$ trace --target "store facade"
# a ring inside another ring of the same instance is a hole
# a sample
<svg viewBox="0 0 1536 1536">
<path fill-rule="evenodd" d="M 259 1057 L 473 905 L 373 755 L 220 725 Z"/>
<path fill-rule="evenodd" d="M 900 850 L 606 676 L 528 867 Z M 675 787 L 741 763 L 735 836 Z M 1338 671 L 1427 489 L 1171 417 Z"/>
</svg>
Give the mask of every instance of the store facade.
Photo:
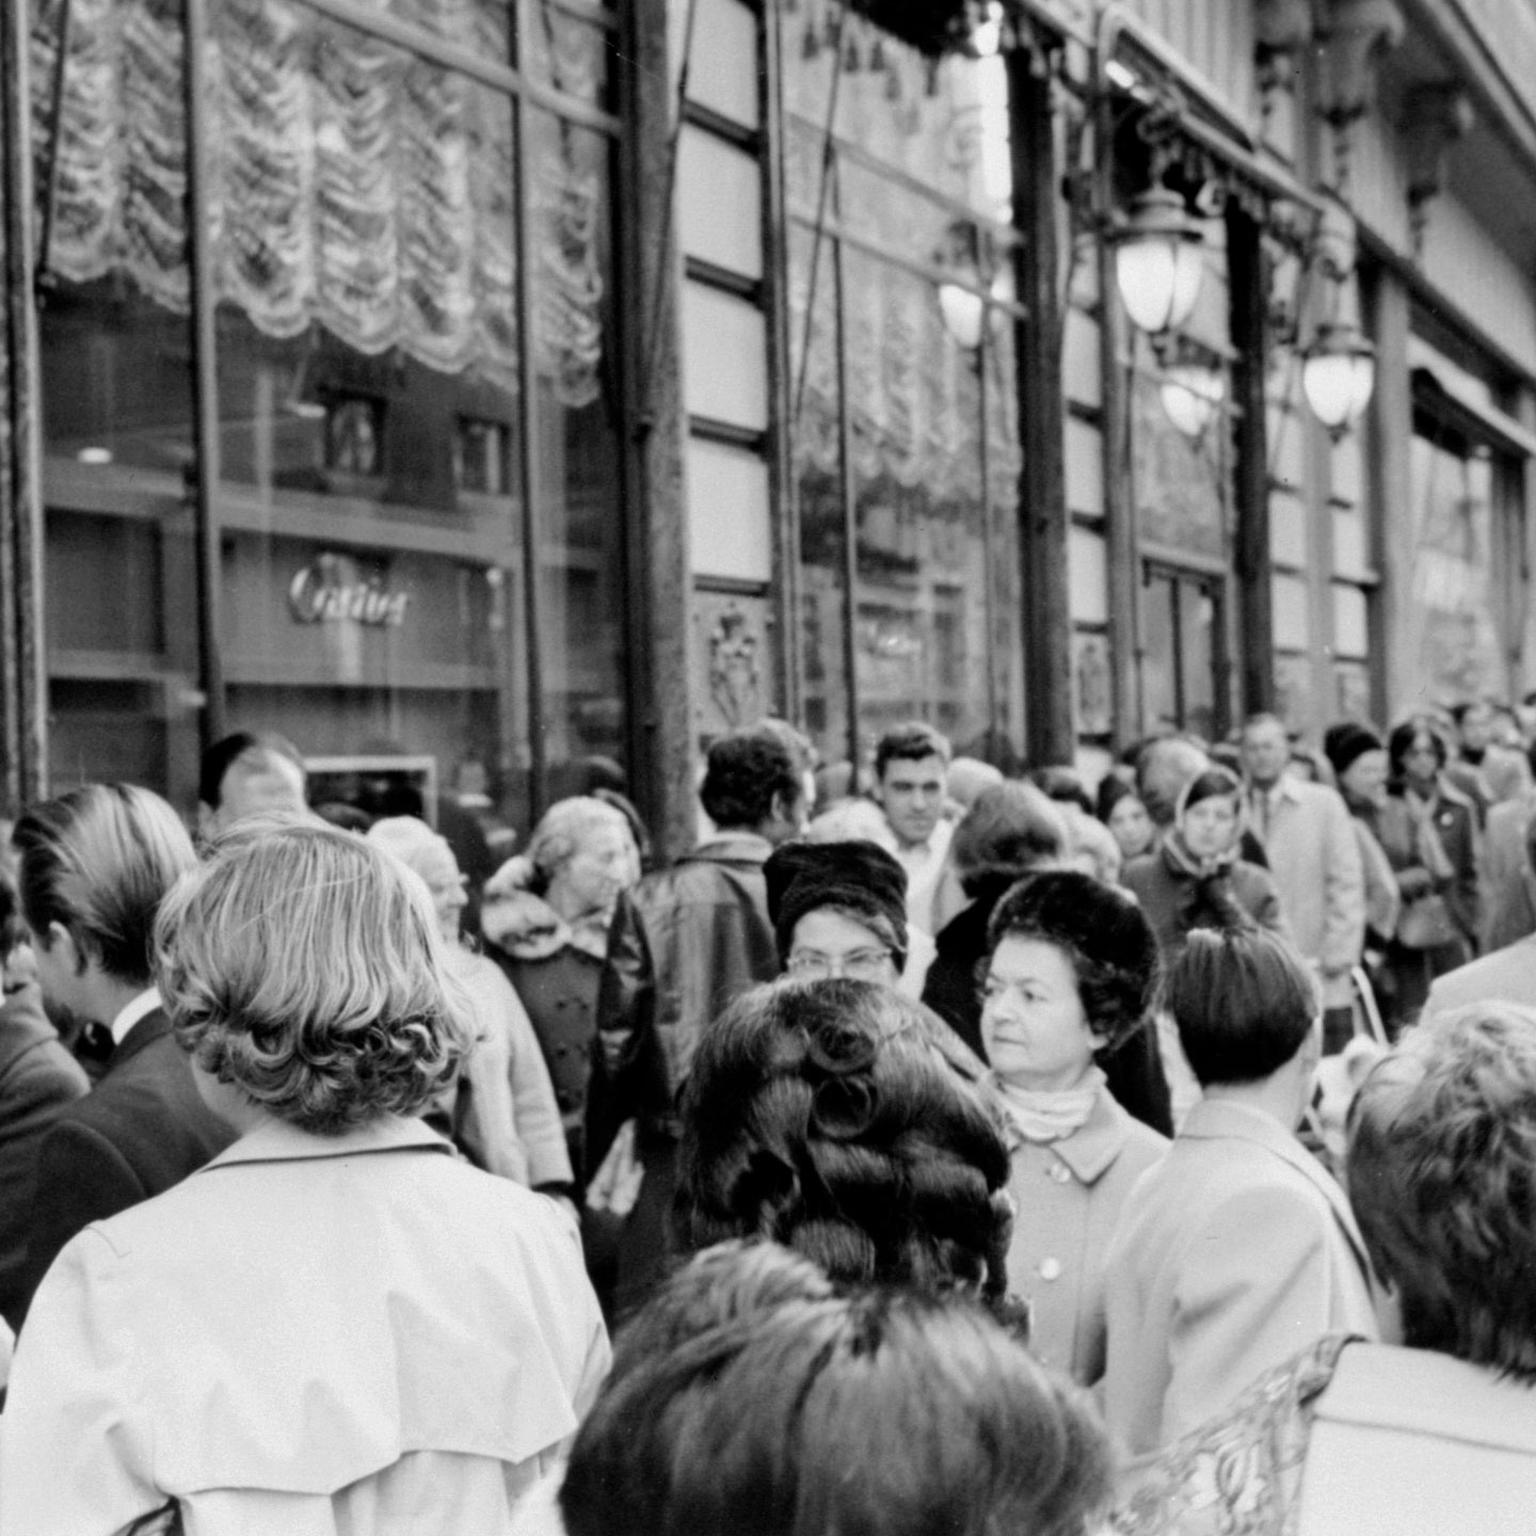
<svg viewBox="0 0 1536 1536">
<path fill-rule="evenodd" d="M 227 728 L 281 729 L 346 785 L 393 759 L 435 792 L 487 803 L 520 830 L 553 798 L 592 781 L 627 783 L 672 853 L 689 838 L 700 746 L 770 710 L 802 724 L 827 759 L 861 761 L 885 724 L 916 714 L 1001 765 L 1076 759 L 1091 770 L 1149 731 L 1221 734 L 1252 709 L 1273 708 L 1310 735 L 1345 713 L 1386 723 L 1414 704 L 1536 687 L 1536 623 L 1528 597 L 1536 420 L 1536 295 L 1521 208 L 1536 194 L 1536 99 L 1499 60 L 1536 62 L 1536 20 L 1495 0 L 1009 0 L 1000 6 L 785 0 L 35 0 L 6 10 L 3 226 L 7 295 L 0 349 L 0 748 L 8 803 L 92 777 L 134 777 L 190 809 L 198 747 Z M 1200 278 L 1186 313 L 1147 320 L 1119 281 L 1127 234 L 1160 197 L 1188 232 Z M 1309 393 L 1309 364 L 1341 337 L 1371 344 L 1375 386 L 1327 422 Z"/>
<path fill-rule="evenodd" d="M 590 770 L 624 775 L 629 763 L 621 223 L 615 184 L 623 152 L 616 12 L 598 6 L 426 0 L 388 5 L 216 0 L 183 8 L 148 0 L 43 0 L 28 31 L 32 253 L 41 506 L 39 611 L 48 702 L 45 769 L 50 783 L 132 778 L 189 803 L 200 743 L 236 726 L 281 731 L 336 776 L 371 759 L 410 762 L 429 793 L 490 798 L 517 825 Z"/>
</svg>

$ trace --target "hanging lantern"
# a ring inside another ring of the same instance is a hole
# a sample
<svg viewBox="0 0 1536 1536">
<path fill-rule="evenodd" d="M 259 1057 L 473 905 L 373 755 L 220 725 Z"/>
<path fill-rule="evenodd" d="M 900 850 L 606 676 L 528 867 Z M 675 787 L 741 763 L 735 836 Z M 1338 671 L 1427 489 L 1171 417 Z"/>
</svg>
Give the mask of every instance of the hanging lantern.
<svg viewBox="0 0 1536 1536">
<path fill-rule="evenodd" d="M 1225 376 L 1219 367 L 1196 361 L 1174 363 L 1163 369 L 1159 385 L 1159 398 L 1169 422 L 1185 437 L 1195 441 L 1201 436 L 1221 405 L 1225 395 Z"/>
<path fill-rule="evenodd" d="M 1153 336 L 1181 326 L 1191 313 L 1198 297 L 1203 269 L 1203 235 L 1197 222 L 1187 214 L 1183 197 L 1159 184 L 1138 195 L 1117 235 L 1116 264 L 1117 287 L 1130 320 L 1141 330 Z"/>
<path fill-rule="evenodd" d="M 1375 383 L 1375 349 L 1351 323 L 1331 322 L 1320 325 L 1316 336 L 1303 355 L 1301 374 L 1302 389 L 1312 413 L 1336 442 L 1344 436 L 1363 413 L 1370 400 Z"/>
<path fill-rule="evenodd" d="M 973 351 L 980 345 L 985 317 L 986 304 L 981 294 L 959 283 L 943 283 L 938 287 L 937 298 L 943 323 L 947 332 L 964 350 Z"/>
</svg>

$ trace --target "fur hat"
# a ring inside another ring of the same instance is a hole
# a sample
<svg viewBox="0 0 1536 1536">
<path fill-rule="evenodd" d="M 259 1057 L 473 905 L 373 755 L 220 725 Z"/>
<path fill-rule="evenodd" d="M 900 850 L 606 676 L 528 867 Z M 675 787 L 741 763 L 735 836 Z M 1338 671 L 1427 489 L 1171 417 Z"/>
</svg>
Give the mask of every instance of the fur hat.
<svg viewBox="0 0 1536 1536">
<path fill-rule="evenodd" d="M 1159 977 L 1159 954 L 1155 933 L 1135 897 L 1122 887 L 1109 885 L 1081 871 L 1060 869 L 1041 871 L 1016 883 L 997 905 L 989 922 L 989 947 L 993 949 L 1006 937 L 1032 938 L 1058 947 L 1071 958 L 1081 999 L 1092 1028 L 1113 1047 L 1135 1032 L 1150 1010 Z"/>
<path fill-rule="evenodd" d="M 860 840 L 835 842 L 792 842 L 778 847 L 764 864 L 768 911 L 782 964 L 787 958 L 799 919 L 817 909 L 834 908 L 874 919 L 895 937 L 894 956 L 898 969 L 904 967 L 908 945 L 906 915 L 906 873 L 894 856 L 873 842 Z"/>
<path fill-rule="evenodd" d="M 1323 748 L 1336 777 L 1343 775 L 1358 758 L 1369 752 L 1384 750 L 1384 744 L 1379 736 L 1370 728 L 1355 722 L 1342 722 L 1329 727 L 1323 736 Z"/>
</svg>

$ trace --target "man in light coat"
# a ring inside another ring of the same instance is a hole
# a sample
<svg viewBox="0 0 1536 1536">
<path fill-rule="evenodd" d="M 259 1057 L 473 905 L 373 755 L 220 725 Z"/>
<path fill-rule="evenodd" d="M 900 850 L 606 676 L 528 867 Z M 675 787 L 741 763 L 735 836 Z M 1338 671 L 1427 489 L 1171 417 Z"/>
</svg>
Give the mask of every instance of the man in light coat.
<svg viewBox="0 0 1536 1536">
<path fill-rule="evenodd" d="M 1291 750 L 1285 727 L 1274 715 L 1254 715 L 1244 727 L 1241 744 L 1252 829 L 1261 840 L 1280 898 L 1281 910 L 1298 949 L 1320 977 L 1324 1009 L 1324 1050 L 1340 1050 L 1352 1033 L 1352 969 L 1360 962 L 1365 938 L 1365 881 L 1358 842 L 1344 799 L 1332 788 L 1299 781 L 1284 772 Z"/>
<path fill-rule="evenodd" d="M 1294 1134 L 1312 1089 L 1320 1037 L 1313 980 L 1287 941 L 1263 930 L 1195 931 L 1167 977 L 1165 1000 L 1204 1095 L 1185 1118 L 1166 1157 L 1141 1177 L 1123 1209 L 1106 1262 L 1107 1349 L 1103 1393 L 1106 1422 L 1134 1458 L 1153 1452 L 1222 1411 L 1258 1377 L 1334 1331 L 1377 1336 L 1368 1257 L 1344 1194 Z"/>
</svg>

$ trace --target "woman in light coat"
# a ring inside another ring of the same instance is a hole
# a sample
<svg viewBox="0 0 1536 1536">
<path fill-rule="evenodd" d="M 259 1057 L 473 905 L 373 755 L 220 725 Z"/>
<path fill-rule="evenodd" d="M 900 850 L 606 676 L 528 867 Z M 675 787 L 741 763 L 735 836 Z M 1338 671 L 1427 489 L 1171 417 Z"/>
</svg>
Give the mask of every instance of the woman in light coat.
<svg viewBox="0 0 1536 1536">
<path fill-rule="evenodd" d="M 607 1365 L 607 1341 L 570 1218 L 555 1202 L 471 1167 L 417 1117 L 452 1078 L 471 1041 L 428 899 L 404 868 L 365 841 L 327 826 L 252 819 L 231 832 L 167 897 L 155 927 L 155 977 L 203 1098 L 241 1133 L 232 1147 L 166 1193 L 86 1229 L 65 1248 L 35 1296 L 17 1353 L 0 1432 L 0 1530 L 36 1536 L 98 1536 L 183 1530 L 201 1536 L 443 1536 L 508 1530 L 521 1500 L 552 1474 Z"/>
<path fill-rule="evenodd" d="M 448 1133 L 476 1166 L 544 1192 L 569 1197 L 574 1193 L 573 1171 L 552 1081 L 535 1033 L 521 1000 L 496 964 L 463 944 L 460 925 L 467 900 L 464 878 L 449 843 L 420 820 L 409 816 L 382 819 L 369 828 L 368 838 L 399 859 L 424 882 L 433 902 L 449 970 L 469 999 L 475 1023 L 475 1043 L 457 1085 L 440 1106 Z"/>
<path fill-rule="evenodd" d="M 981 1022 L 988 1061 L 1011 1123 L 1010 1190 L 1018 1212 L 1008 1256 L 1009 1287 L 1031 1305 L 1031 1346 L 1038 1358 L 1089 1386 L 1098 1380 L 1105 1364 L 1105 1263 L 1115 1224 L 1137 1178 L 1164 1154 L 1168 1140 L 1126 1113 L 1110 1093 L 1094 1052 L 1116 1047 L 1146 1028 L 1159 966 L 1156 940 L 1134 897 L 1079 871 L 1053 870 L 1026 877 L 1003 897 L 992 915 Z"/>
</svg>

